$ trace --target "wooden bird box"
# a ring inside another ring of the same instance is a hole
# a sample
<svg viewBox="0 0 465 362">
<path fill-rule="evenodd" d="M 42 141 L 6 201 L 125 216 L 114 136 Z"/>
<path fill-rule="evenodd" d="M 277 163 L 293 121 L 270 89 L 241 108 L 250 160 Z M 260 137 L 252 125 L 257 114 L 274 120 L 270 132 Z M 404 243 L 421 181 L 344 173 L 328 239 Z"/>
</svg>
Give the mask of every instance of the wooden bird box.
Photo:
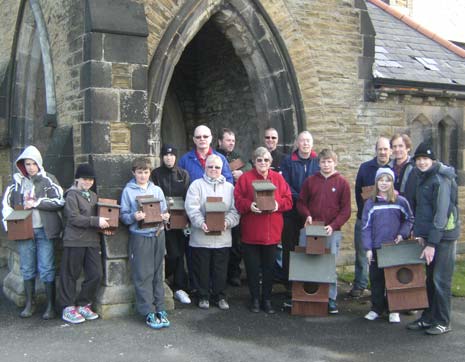
<svg viewBox="0 0 465 362">
<path fill-rule="evenodd" d="M 378 250 L 378 266 L 384 269 L 385 283 L 387 294 L 388 304 L 390 312 L 397 312 L 401 311 L 423 309 L 428 307 L 428 301 L 426 289 L 424 263 L 424 259 L 418 259 L 423 249 L 416 241 L 412 240 L 399 243 L 400 244 L 383 244 L 382 248 Z"/>
<path fill-rule="evenodd" d="M 139 222 L 139 228 L 151 228 L 158 227 L 160 223 L 162 223 L 160 200 L 156 199 L 153 195 L 142 195 L 135 197 L 139 205 L 139 211 L 145 212 L 145 219 L 140 221 Z"/>
<path fill-rule="evenodd" d="M 117 204 L 117 200 L 101 198 L 99 198 L 97 203 L 98 213 L 99 217 L 109 218 L 108 222 L 110 226 L 107 230 L 113 231 L 117 229 L 119 225 L 119 215 L 121 207 Z"/>
<path fill-rule="evenodd" d="M 220 234 L 224 229 L 225 218 L 226 206 L 224 202 L 222 202 L 222 197 L 207 197 L 206 205 L 205 207 L 206 211 L 205 222 L 210 232 L 206 235 L 216 235 Z"/>
<path fill-rule="evenodd" d="M 239 158 L 234 160 L 229 163 L 229 166 L 232 172 L 233 171 L 238 170 L 244 167 L 245 165 L 245 163 Z"/>
<path fill-rule="evenodd" d="M 4 218 L 7 223 L 8 232 L 8 236 L 7 236 L 9 240 L 28 240 L 33 239 L 34 236 L 32 222 L 32 210 L 14 210 L 8 217 Z"/>
<path fill-rule="evenodd" d="M 362 187 L 362 195 L 361 193 L 362 198 L 364 201 L 371 197 L 372 197 L 374 190 L 375 186 L 373 185 L 369 186 L 366 186 Z"/>
<path fill-rule="evenodd" d="M 251 182 L 254 189 L 254 201 L 256 204 L 258 209 L 262 211 L 272 211 L 276 208 L 275 199 L 275 193 L 276 187 L 271 181 L 267 180 L 258 180 Z"/>
<path fill-rule="evenodd" d="M 316 224 L 316 223 L 305 228 L 306 236 L 306 253 L 311 254 L 318 255 L 325 254 L 326 250 L 327 238 L 327 233 L 322 223 Z"/>
<path fill-rule="evenodd" d="M 182 197 L 168 197 L 168 204 L 170 215 L 170 229 L 184 229 L 188 223 L 188 219 L 186 213 L 184 205 L 184 201 Z"/>
<path fill-rule="evenodd" d="M 292 282 L 292 305 L 291 314 L 295 315 L 312 316 L 324 316 L 328 315 L 329 287 L 330 283 L 336 282 L 336 277 L 335 270 L 336 266 L 335 261 L 335 256 L 331 254 L 315 255 L 311 255 L 303 253 L 303 248 L 297 248 L 295 252 L 290 252 L 290 261 L 289 278 Z"/>
</svg>

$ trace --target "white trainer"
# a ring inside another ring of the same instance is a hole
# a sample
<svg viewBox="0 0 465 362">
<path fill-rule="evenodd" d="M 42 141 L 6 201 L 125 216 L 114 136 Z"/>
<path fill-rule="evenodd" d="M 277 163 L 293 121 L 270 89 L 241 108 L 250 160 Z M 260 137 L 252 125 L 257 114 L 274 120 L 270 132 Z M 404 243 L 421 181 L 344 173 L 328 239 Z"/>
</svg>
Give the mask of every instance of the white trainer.
<svg viewBox="0 0 465 362">
<path fill-rule="evenodd" d="M 375 311 L 371 311 L 367 313 L 364 317 L 366 319 L 372 321 L 376 320 L 379 316 Z"/>
<path fill-rule="evenodd" d="M 392 323 L 400 323 L 400 317 L 399 313 L 390 313 L 389 316 L 389 322 Z"/>
<path fill-rule="evenodd" d="M 181 290 L 177 290 L 174 295 L 174 298 L 184 304 L 190 304 L 191 302 L 191 300 L 189 296 L 185 291 Z"/>
</svg>

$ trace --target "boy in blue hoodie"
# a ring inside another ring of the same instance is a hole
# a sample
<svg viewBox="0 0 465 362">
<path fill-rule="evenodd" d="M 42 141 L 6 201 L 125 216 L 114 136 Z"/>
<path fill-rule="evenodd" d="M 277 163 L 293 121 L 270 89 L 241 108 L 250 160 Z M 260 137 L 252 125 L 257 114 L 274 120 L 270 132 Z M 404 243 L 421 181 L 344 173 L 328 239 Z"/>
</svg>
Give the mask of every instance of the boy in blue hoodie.
<svg viewBox="0 0 465 362">
<path fill-rule="evenodd" d="M 163 276 L 163 262 L 165 251 L 165 240 L 162 226 L 150 228 L 139 228 L 139 222 L 145 219 L 145 213 L 139 210 L 136 196 L 152 196 L 160 201 L 163 221 L 167 221 L 169 217 L 166 201 L 163 192 L 160 187 L 156 186 L 150 181 L 151 169 L 151 161 L 146 158 L 136 158 L 132 164 L 132 172 L 134 176 L 126 185 L 123 191 L 121 199 L 121 214 L 120 218 L 123 223 L 129 226 L 129 260 L 131 268 L 132 279 L 135 287 L 136 301 L 136 308 L 139 314 L 144 316 L 147 324 L 150 328 L 159 329 L 170 325 L 167 314 L 165 310 Z"/>
</svg>

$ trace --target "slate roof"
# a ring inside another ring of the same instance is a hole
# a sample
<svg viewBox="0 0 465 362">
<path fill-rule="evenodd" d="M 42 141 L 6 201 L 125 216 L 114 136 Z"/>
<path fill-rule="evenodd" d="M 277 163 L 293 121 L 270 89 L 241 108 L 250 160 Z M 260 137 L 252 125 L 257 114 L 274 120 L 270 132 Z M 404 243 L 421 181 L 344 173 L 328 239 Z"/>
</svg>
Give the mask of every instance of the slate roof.
<svg viewBox="0 0 465 362">
<path fill-rule="evenodd" d="M 444 88 L 465 90 L 465 58 L 446 48 L 447 42 L 441 38 L 441 42 L 433 40 L 435 34 L 431 33 L 431 37 L 426 36 L 427 32 L 423 27 L 421 31 L 416 30 L 407 24 L 407 20 L 411 25 L 417 24 L 408 17 L 403 21 L 367 0 L 366 4 L 370 18 L 376 33 L 375 42 L 375 62 L 373 66 L 373 75 L 376 81 L 390 80 L 398 84 L 413 82 L 430 83 L 436 88 L 441 84 Z"/>
</svg>

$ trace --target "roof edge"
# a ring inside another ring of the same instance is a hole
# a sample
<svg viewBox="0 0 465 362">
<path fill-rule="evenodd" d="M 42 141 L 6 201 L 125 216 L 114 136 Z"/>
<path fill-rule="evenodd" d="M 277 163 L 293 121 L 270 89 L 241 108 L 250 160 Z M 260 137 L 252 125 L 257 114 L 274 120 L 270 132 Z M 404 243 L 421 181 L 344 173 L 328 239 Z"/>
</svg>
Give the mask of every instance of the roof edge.
<svg viewBox="0 0 465 362">
<path fill-rule="evenodd" d="M 380 8 L 391 15 L 403 22 L 410 27 L 426 36 L 449 50 L 463 58 L 465 58 L 465 50 L 454 44 L 450 41 L 442 37 L 426 28 L 417 22 L 409 16 L 404 14 L 398 10 L 388 5 L 380 0 L 367 0 L 367 1 Z"/>
</svg>

